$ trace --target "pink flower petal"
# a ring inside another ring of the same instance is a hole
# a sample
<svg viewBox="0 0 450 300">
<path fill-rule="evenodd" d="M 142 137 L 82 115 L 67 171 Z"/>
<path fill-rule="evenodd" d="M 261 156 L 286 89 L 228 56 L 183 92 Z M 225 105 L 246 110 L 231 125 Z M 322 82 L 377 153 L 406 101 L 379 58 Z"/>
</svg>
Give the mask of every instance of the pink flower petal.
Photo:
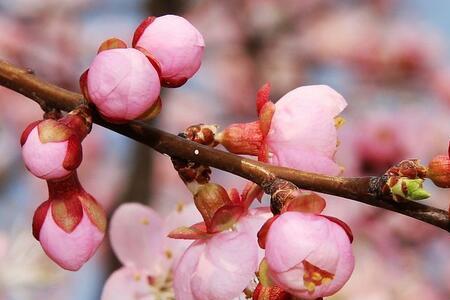
<svg viewBox="0 0 450 300">
<path fill-rule="evenodd" d="M 46 217 L 40 231 L 39 240 L 44 250 L 49 257 L 64 269 L 75 271 L 79 269 L 90 257 L 92 257 L 103 239 L 104 235 L 90 220 L 86 213 L 84 213 L 80 223 L 77 226 L 71 233 L 67 233 L 56 224 L 49 209 Z"/>
<path fill-rule="evenodd" d="M 68 141 L 42 143 L 39 138 L 38 128 L 36 126 L 29 134 L 27 139 L 22 148 L 22 156 L 28 170 L 34 175 L 43 179 L 57 179 L 66 176 L 72 172 L 65 169 L 63 166 L 67 151 Z"/>
<path fill-rule="evenodd" d="M 112 247 L 116 255 L 123 265 L 143 269 L 153 275 L 158 274 L 161 270 L 160 262 L 163 258 L 163 250 L 165 239 L 162 220 L 158 214 L 150 208 L 141 204 L 135 203 L 127 203 L 120 206 L 114 213 L 111 219 L 110 230 L 110 238 Z"/>
<path fill-rule="evenodd" d="M 102 291 L 101 300 L 132 300 L 136 299 L 143 300 L 152 300 L 156 298 L 151 294 L 151 290 L 147 279 L 147 275 L 137 269 L 130 267 L 124 267 L 114 272 L 110 277 L 109 277 L 104 286 Z"/>
</svg>

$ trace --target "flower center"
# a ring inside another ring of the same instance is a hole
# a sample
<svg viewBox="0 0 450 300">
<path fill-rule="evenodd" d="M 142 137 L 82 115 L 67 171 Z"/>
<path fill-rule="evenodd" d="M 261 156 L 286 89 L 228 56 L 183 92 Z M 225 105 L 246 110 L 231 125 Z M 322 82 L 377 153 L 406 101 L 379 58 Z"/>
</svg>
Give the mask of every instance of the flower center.
<svg viewBox="0 0 450 300">
<path fill-rule="evenodd" d="M 321 269 L 305 260 L 303 263 L 304 269 L 303 282 L 304 286 L 311 295 L 314 292 L 316 287 L 321 285 L 330 283 L 334 278 L 334 274 Z"/>
</svg>

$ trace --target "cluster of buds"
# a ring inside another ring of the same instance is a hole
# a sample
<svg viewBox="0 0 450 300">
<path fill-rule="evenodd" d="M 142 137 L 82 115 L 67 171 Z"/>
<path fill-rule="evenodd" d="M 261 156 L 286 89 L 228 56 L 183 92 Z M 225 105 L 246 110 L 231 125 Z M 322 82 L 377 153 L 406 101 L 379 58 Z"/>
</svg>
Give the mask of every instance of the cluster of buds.
<svg viewBox="0 0 450 300">
<path fill-rule="evenodd" d="M 83 189 L 77 177 L 76 170 L 82 160 L 82 149 L 81 142 L 91 130 L 92 121 L 88 108 L 83 106 L 62 117 L 58 112 L 48 116 L 49 118 L 31 123 L 24 131 L 21 137 L 22 155 L 26 167 L 34 175 L 47 181 L 49 193 L 49 199 L 41 204 L 35 212 L 33 219 L 33 234 L 49 257 L 64 269 L 73 271 L 77 270 L 93 255 L 103 239 L 106 228 L 106 217 L 103 209 L 92 196 Z"/>
<path fill-rule="evenodd" d="M 98 53 L 88 70 L 83 73 L 80 78 L 80 87 L 85 97 L 96 106 L 101 115 L 108 121 L 119 123 L 137 119 L 152 119 L 161 111 L 160 87 L 178 87 L 182 85 L 197 72 L 201 64 L 204 46 L 204 41 L 202 36 L 194 26 L 182 17 L 171 15 L 165 15 L 157 18 L 150 17 L 143 21 L 135 31 L 132 44 L 133 48 L 128 48 L 126 43 L 116 38 L 109 39 L 100 46 Z"/>
<path fill-rule="evenodd" d="M 427 198 L 431 195 L 427 191 L 423 189 L 423 184 L 427 171 L 426 167 L 422 166 L 416 158 L 411 160 L 404 160 L 387 170 L 385 174 L 387 177 L 387 181 L 383 188 L 383 194 L 387 194 L 391 195 L 393 200 L 397 202 L 405 202 L 411 200 L 422 200 Z"/>
</svg>

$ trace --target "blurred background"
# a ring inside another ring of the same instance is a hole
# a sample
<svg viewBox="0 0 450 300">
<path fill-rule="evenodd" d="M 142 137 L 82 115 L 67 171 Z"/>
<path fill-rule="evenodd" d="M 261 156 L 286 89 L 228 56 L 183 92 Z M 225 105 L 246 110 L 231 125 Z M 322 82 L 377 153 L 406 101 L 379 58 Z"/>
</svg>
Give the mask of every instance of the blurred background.
<svg viewBox="0 0 450 300">
<path fill-rule="evenodd" d="M 205 55 L 200 71 L 180 89 L 163 90 L 163 112 L 153 124 L 174 134 L 199 122 L 217 124 L 223 128 L 231 122 L 255 121 L 255 91 L 265 82 L 272 83 L 272 101 L 276 100 L 296 86 L 314 84 L 328 84 L 342 94 L 350 104 L 343 114 L 347 122 L 339 131 L 340 144 L 336 159 L 345 169 L 345 176 L 373 175 L 382 173 L 391 165 L 405 158 L 419 158 L 425 165 L 434 155 L 446 152 L 450 135 L 450 3 L 445 0 L 300 0 L 183 1 L 153 0 L 0 0 L 0 58 L 34 70 L 39 77 L 78 92 L 78 77 L 88 66 L 102 41 L 114 35 L 130 43 L 135 28 L 147 15 L 181 14 L 196 26 L 204 36 L 206 44 Z M 31 222 L 34 209 L 47 198 L 46 184 L 27 173 L 20 158 L 19 136 L 27 124 L 42 117 L 42 110 L 33 102 L 4 88 L 0 89 L 0 300 L 53 300 L 98 300 L 105 278 L 119 266 L 106 241 L 91 261 L 75 274 L 62 270 L 47 258 L 31 234 Z M 341 292 L 328 299 L 450 299 L 450 239 L 448 233 L 410 218 L 336 197 L 326 197 L 328 201 L 327 213 L 339 217 L 351 225 L 355 238 L 356 269 L 351 279 Z M 148 203 L 164 216 L 180 202 L 189 202 L 192 198 L 173 169 L 169 159 L 122 136 L 96 126 L 84 142 L 84 159 L 79 171 L 81 183 L 107 208 L 109 214 L 121 203 L 129 201 Z M 450 191 L 428 187 L 433 197 L 425 203 L 448 210 Z M 214 170 L 214 179 L 226 187 L 242 187 L 245 182 L 237 177 Z"/>
</svg>

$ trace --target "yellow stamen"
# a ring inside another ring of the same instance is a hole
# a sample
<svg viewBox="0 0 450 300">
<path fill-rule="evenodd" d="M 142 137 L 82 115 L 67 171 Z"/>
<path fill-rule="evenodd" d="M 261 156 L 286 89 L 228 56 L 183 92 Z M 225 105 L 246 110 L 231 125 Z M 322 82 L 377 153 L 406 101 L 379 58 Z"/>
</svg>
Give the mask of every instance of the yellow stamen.
<svg viewBox="0 0 450 300">
<path fill-rule="evenodd" d="M 171 259 L 173 256 L 173 254 L 171 250 L 167 249 L 164 253 L 167 259 Z"/>
<path fill-rule="evenodd" d="M 139 274 L 135 274 L 133 279 L 138 282 L 139 281 L 141 280 L 141 275 Z"/>
<path fill-rule="evenodd" d="M 314 281 L 320 281 L 322 279 L 322 275 L 321 274 L 317 272 L 313 272 L 311 276 L 311 279 Z"/>
<path fill-rule="evenodd" d="M 307 289 L 309 293 L 313 293 L 315 290 L 316 285 L 312 282 L 305 282 L 304 284 L 306 289 Z"/>
<path fill-rule="evenodd" d="M 337 129 L 341 127 L 345 124 L 346 120 L 342 117 L 338 116 L 340 117 L 336 117 L 334 118 L 335 124 L 335 126 Z"/>
<path fill-rule="evenodd" d="M 326 277 L 322 279 L 321 284 L 327 284 L 331 282 L 332 280 L 332 278 Z"/>
<path fill-rule="evenodd" d="M 148 225 L 150 222 L 148 218 L 144 218 L 141 220 L 141 224 L 146 225 Z"/>
<path fill-rule="evenodd" d="M 183 211 L 185 204 L 182 202 L 178 202 L 176 206 L 176 210 L 179 214 L 180 213 Z"/>
</svg>

